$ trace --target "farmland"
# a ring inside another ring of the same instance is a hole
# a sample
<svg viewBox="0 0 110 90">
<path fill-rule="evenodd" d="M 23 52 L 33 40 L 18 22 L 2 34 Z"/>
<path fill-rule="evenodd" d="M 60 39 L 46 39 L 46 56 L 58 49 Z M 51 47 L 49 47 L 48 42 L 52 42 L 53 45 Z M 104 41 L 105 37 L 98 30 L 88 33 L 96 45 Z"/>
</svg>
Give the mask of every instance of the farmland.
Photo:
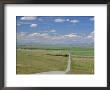
<svg viewBox="0 0 110 90">
<path fill-rule="evenodd" d="M 71 69 L 70 74 L 93 74 L 94 72 L 94 48 L 90 47 L 76 47 L 54 46 L 44 46 L 38 45 L 40 46 L 34 45 L 17 45 L 16 56 L 16 73 L 19 74 L 31 74 L 44 72 L 53 71 L 65 71 L 67 66 L 68 56 L 69 51 L 71 54 Z"/>
</svg>

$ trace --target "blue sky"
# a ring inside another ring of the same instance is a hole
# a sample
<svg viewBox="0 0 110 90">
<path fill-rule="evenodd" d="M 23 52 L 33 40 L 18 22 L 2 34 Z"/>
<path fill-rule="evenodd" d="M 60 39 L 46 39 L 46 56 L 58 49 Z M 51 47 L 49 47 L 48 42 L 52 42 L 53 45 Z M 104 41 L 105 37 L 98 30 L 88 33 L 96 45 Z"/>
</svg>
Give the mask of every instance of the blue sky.
<svg viewBox="0 0 110 90">
<path fill-rule="evenodd" d="M 94 16 L 17 16 L 16 19 L 16 23 L 17 43 L 22 44 L 30 43 L 35 44 L 35 43 L 52 44 L 59 44 L 82 43 L 89 43 L 94 42 Z"/>
</svg>

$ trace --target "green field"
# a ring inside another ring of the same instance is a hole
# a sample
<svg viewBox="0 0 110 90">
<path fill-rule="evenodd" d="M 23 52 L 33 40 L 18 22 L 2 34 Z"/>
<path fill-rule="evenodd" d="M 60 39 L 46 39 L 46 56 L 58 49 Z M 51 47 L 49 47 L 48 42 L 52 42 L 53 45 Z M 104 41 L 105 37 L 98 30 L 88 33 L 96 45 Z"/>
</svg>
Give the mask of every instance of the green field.
<svg viewBox="0 0 110 90">
<path fill-rule="evenodd" d="M 70 74 L 93 74 L 94 72 L 94 48 L 86 47 L 87 48 L 83 47 L 63 47 L 53 46 L 49 47 L 51 46 L 46 47 L 42 46 L 33 46 L 29 45 L 27 46 L 23 45 L 19 45 L 18 44 L 17 49 L 16 53 L 17 51 L 16 64 L 16 73 L 19 74 L 31 74 L 43 72 L 54 71 L 65 71 L 65 70 L 67 66 L 68 57 L 68 53 L 71 52 L 71 69 Z"/>
</svg>

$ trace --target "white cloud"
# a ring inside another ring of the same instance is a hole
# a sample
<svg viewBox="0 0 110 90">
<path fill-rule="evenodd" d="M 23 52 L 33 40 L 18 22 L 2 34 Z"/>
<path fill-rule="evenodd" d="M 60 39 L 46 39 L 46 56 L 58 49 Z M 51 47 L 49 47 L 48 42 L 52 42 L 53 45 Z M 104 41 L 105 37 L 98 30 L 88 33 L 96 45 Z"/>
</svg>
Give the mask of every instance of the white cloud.
<svg viewBox="0 0 110 90">
<path fill-rule="evenodd" d="M 70 37 L 74 37 L 78 36 L 74 33 L 69 34 L 64 36 Z"/>
<path fill-rule="evenodd" d="M 41 34 L 39 33 L 34 33 L 27 35 L 30 37 L 39 36 Z"/>
<path fill-rule="evenodd" d="M 91 39 L 94 40 L 94 32 L 91 32 L 87 37 L 87 39 Z"/>
<path fill-rule="evenodd" d="M 50 32 L 56 32 L 56 30 L 50 30 Z"/>
<path fill-rule="evenodd" d="M 89 21 L 94 21 L 94 17 L 89 19 L 91 20 Z"/>
<path fill-rule="evenodd" d="M 74 23 L 79 23 L 81 21 L 74 19 L 72 20 L 68 19 L 64 19 L 58 18 L 53 21 L 58 22 L 70 22 L 76 24 Z"/>
<path fill-rule="evenodd" d="M 17 40 L 23 42 L 27 41 L 28 42 L 32 42 L 30 41 L 37 42 L 57 42 L 59 43 L 65 41 L 69 42 L 67 41 L 72 42 L 76 41 L 81 42 L 93 42 L 94 38 L 94 32 L 92 32 L 85 36 L 79 35 L 76 33 L 65 34 L 61 35 L 57 34 L 53 34 L 45 32 L 40 33 L 36 32 L 32 33 L 23 32 L 19 32 L 18 34 L 17 32 Z"/>
<path fill-rule="evenodd" d="M 40 41 L 48 41 L 46 40 L 50 41 L 54 41 L 52 40 L 56 41 L 60 41 L 61 39 L 61 41 L 66 40 L 71 40 L 72 41 L 81 39 L 81 36 L 80 36 L 75 33 L 71 33 L 66 35 L 62 35 L 54 34 L 56 35 L 51 34 L 53 35 L 46 33 L 36 33 L 38 32 L 32 33 L 25 33 L 21 32 L 23 33 L 17 33 L 17 40 L 33 40 L 37 41 L 35 40 Z"/>
<path fill-rule="evenodd" d="M 21 20 L 36 20 L 38 18 L 35 16 L 24 16 L 19 19 Z"/>
<path fill-rule="evenodd" d="M 77 40 L 82 38 L 82 36 L 80 36 L 75 33 L 70 33 L 72 34 L 64 35 L 66 39 L 71 40 Z"/>
<path fill-rule="evenodd" d="M 64 22 L 66 20 L 59 18 L 54 20 L 56 22 Z"/>
<path fill-rule="evenodd" d="M 66 21 L 70 21 L 70 19 L 66 19 Z"/>
<path fill-rule="evenodd" d="M 35 28 L 39 25 L 36 24 L 31 24 L 30 27 Z"/>
<path fill-rule="evenodd" d="M 79 20 L 77 20 L 73 19 L 75 20 L 70 20 L 71 23 L 79 23 Z"/>
<path fill-rule="evenodd" d="M 27 33 L 25 32 L 20 32 L 18 33 L 17 34 L 17 39 L 19 40 L 20 39 L 24 39 L 25 38 Z"/>
</svg>

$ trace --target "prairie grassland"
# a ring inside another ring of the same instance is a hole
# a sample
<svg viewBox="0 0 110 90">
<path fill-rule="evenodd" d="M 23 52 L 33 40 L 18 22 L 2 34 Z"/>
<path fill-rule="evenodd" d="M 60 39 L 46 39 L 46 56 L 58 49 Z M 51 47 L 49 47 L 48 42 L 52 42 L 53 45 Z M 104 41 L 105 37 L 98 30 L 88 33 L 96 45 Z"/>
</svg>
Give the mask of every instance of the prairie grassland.
<svg viewBox="0 0 110 90">
<path fill-rule="evenodd" d="M 94 62 L 93 58 L 87 58 L 83 57 L 85 58 L 76 58 L 72 59 L 71 73 L 78 74 L 93 74 L 94 72 Z"/>
<path fill-rule="evenodd" d="M 36 51 L 32 50 L 17 50 L 17 64 L 16 62 L 17 66 L 17 74 L 24 74 L 37 73 L 49 71 L 64 71 L 65 67 L 66 69 L 67 60 L 68 58 L 67 57 L 57 56 L 49 55 L 48 52 L 50 51 L 44 50 L 34 50 Z"/>
<path fill-rule="evenodd" d="M 73 49 L 73 46 L 70 50 L 70 51 L 66 48 L 60 48 L 56 47 L 46 48 L 47 47 L 42 48 L 38 47 L 39 48 L 28 46 L 19 46 L 18 48 L 17 46 L 17 50 L 16 67 L 16 73 L 19 74 L 31 74 L 43 72 L 54 71 L 62 71 L 66 70 L 67 63 L 68 59 L 68 52 L 71 52 L 71 57 L 72 61 L 71 66 L 71 70 L 70 74 L 93 74 L 94 72 L 94 49 L 92 48 L 78 48 L 74 47 Z"/>
</svg>

